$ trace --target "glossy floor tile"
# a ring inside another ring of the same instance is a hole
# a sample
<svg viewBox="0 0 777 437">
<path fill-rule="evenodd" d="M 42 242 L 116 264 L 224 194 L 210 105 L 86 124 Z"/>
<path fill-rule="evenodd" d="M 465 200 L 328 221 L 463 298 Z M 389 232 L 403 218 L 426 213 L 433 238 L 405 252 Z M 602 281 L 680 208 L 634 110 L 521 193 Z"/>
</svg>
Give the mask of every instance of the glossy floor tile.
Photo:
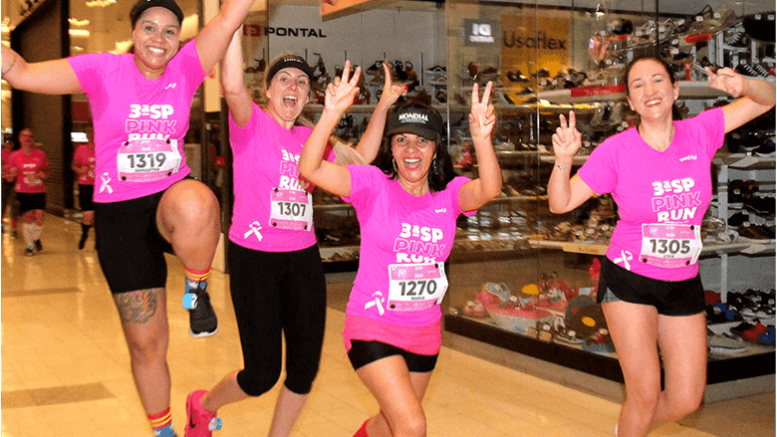
<svg viewBox="0 0 777 437">
<path fill-rule="evenodd" d="M 90 239 L 84 252 L 76 249 L 81 226 L 73 222 L 47 215 L 42 239 L 44 252 L 26 258 L 22 241 L 5 234 L 2 239 L 2 298 L 0 302 L 2 318 L 2 437 L 152 436 L 130 375 L 129 358 L 116 311 Z M 551 436 L 556 437 L 610 437 L 620 408 L 619 404 L 444 347 L 424 402 L 430 436 L 465 437 Z M 228 276 L 216 271 L 211 276 L 209 290 L 222 327 L 216 336 L 197 340 L 188 336 L 188 315 L 180 304 L 183 287 L 182 266 L 175 257 L 168 257 L 168 308 L 171 330 L 169 361 L 173 382 L 172 396 L 174 424 L 183 437 L 185 395 L 194 389 L 209 388 L 228 372 L 240 368 L 242 360 L 234 316 L 228 290 Z M 345 356 L 340 335 L 344 315 L 340 310 L 329 308 L 321 371 L 307 406 L 292 435 L 302 437 L 351 436 L 366 418 L 377 410 L 377 404 L 361 384 Z M 653 432 L 652 436 L 704 437 L 714 436 L 774 436 L 774 393 L 704 406 L 693 426 L 667 424 Z M 280 384 L 264 396 L 224 407 L 220 412 L 225 427 L 213 435 L 217 437 L 266 435 Z M 331 275 L 331 290 L 339 290 L 332 302 L 342 301 L 343 282 Z"/>
</svg>

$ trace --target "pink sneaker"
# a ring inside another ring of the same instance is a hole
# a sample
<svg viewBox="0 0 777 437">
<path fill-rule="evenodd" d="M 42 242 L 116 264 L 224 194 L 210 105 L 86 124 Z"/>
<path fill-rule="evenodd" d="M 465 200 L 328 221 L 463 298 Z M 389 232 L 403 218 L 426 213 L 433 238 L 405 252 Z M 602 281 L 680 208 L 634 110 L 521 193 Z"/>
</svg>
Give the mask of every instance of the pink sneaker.
<svg viewBox="0 0 777 437">
<path fill-rule="evenodd" d="M 219 430 L 222 425 L 221 419 L 216 417 L 216 414 L 208 411 L 203 408 L 200 400 L 207 390 L 198 390 L 189 394 L 186 405 L 187 409 L 187 423 L 184 435 L 186 437 L 211 437 L 214 430 Z"/>
</svg>

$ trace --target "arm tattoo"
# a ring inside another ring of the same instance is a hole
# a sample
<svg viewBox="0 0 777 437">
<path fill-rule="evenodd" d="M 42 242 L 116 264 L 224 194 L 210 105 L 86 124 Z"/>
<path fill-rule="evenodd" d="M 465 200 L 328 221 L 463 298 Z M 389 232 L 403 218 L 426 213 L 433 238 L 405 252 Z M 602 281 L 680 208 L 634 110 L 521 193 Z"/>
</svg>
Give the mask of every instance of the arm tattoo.
<svg viewBox="0 0 777 437">
<path fill-rule="evenodd" d="M 114 294 L 114 298 L 122 323 L 135 323 L 139 324 L 146 323 L 157 311 L 159 295 L 165 289 L 159 288 L 154 288 L 123 293 Z"/>
</svg>

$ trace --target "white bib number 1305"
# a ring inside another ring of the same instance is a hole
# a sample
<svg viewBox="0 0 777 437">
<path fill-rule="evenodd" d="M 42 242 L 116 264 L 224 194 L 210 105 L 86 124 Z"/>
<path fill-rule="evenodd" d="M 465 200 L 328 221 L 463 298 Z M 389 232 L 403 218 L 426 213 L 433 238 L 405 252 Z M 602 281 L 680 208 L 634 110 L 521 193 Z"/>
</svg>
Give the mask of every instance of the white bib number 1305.
<svg viewBox="0 0 777 437">
<path fill-rule="evenodd" d="M 639 258 L 641 262 L 659 267 L 670 268 L 679 268 L 694 264 L 697 262 L 702 249 L 702 244 L 700 236 L 700 226 L 673 224 L 643 224 L 642 229 L 642 250 Z"/>
</svg>

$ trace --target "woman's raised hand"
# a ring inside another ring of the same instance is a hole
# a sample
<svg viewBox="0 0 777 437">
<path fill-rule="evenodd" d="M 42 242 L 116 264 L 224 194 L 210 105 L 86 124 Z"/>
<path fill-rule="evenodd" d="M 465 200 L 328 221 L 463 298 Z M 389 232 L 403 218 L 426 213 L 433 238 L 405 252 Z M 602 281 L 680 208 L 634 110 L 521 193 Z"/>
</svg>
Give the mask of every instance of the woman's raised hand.
<svg viewBox="0 0 777 437">
<path fill-rule="evenodd" d="M 471 111 L 469 115 L 470 132 L 472 137 L 473 142 L 485 139 L 490 138 L 491 134 L 496 123 L 496 117 L 494 113 L 494 106 L 489 101 L 493 84 L 489 81 L 486 86 L 482 98 L 479 95 L 479 88 L 477 83 L 473 84 L 471 103 Z"/>
<path fill-rule="evenodd" d="M 343 70 L 342 77 L 335 77 L 333 83 L 328 84 L 324 104 L 325 110 L 333 111 L 341 115 L 350 107 L 359 92 L 358 82 L 361 76 L 361 68 L 357 67 L 351 78 L 351 65 L 350 61 L 346 61 Z"/>
<path fill-rule="evenodd" d="M 398 100 L 400 96 L 406 95 L 408 88 L 407 84 L 393 83 L 391 76 L 391 66 L 385 60 L 382 64 L 384 72 L 384 86 L 380 98 L 380 102 L 390 106 Z"/>
<path fill-rule="evenodd" d="M 576 117 L 574 111 L 569 111 L 569 125 L 563 114 L 560 114 L 560 125 L 552 136 L 552 142 L 556 158 L 573 157 L 577 151 L 582 145 L 582 138 L 581 134 L 576 128 Z"/>
<path fill-rule="evenodd" d="M 730 68 L 720 68 L 714 73 L 710 67 L 705 67 L 708 77 L 710 87 L 716 89 L 723 91 L 735 98 L 742 97 L 746 91 L 746 79 L 734 70 Z"/>
</svg>

